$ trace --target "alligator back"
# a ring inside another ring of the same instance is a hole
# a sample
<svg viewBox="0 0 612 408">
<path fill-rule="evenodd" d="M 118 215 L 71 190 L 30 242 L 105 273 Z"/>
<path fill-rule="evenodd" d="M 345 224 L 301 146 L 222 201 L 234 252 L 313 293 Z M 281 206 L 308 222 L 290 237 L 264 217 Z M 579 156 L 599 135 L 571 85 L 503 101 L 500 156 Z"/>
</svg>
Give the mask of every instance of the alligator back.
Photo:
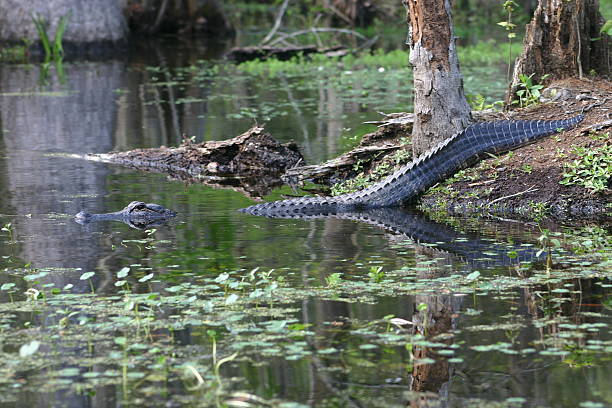
<svg viewBox="0 0 612 408">
<path fill-rule="evenodd" d="M 497 154 L 526 145 L 553 133 L 571 128 L 584 119 L 583 114 L 566 120 L 544 121 L 501 121 L 478 123 L 447 139 L 384 179 L 363 190 L 333 197 L 304 197 L 259 204 L 240 210 L 249 214 L 273 217 L 294 217 L 352 211 L 364 209 L 398 206 L 412 200 L 432 186 L 462 169 L 470 166 L 489 154 Z"/>
</svg>

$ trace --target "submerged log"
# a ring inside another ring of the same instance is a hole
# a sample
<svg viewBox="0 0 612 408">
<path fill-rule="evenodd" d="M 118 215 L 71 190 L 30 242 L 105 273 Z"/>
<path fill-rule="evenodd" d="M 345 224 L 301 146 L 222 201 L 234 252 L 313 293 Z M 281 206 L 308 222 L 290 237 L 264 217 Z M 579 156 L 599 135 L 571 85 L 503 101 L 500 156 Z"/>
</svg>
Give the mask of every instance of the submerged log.
<svg viewBox="0 0 612 408">
<path fill-rule="evenodd" d="M 343 47 L 318 48 L 315 44 L 297 47 L 282 47 L 264 46 L 258 47 L 254 46 L 246 47 L 236 47 L 231 49 L 225 57 L 237 63 L 240 63 L 257 59 L 261 60 L 265 60 L 272 57 L 282 61 L 288 60 L 298 55 L 307 55 L 317 53 L 324 54 L 330 56 L 339 56 L 348 53 L 347 49 Z"/>
<path fill-rule="evenodd" d="M 255 126 L 243 134 L 229 140 L 198 143 L 187 141 L 178 147 L 171 148 L 163 146 L 159 148 L 139 149 L 123 152 L 100 154 L 89 154 L 85 158 L 89 160 L 118 164 L 138 169 L 165 173 L 174 178 L 187 181 L 196 180 L 220 187 L 229 187 L 240 191 L 251 197 L 260 197 L 268 193 L 272 188 L 282 184 L 280 176 L 288 169 L 302 162 L 303 158 L 295 143 L 281 144 L 262 128 Z"/>
</svg>

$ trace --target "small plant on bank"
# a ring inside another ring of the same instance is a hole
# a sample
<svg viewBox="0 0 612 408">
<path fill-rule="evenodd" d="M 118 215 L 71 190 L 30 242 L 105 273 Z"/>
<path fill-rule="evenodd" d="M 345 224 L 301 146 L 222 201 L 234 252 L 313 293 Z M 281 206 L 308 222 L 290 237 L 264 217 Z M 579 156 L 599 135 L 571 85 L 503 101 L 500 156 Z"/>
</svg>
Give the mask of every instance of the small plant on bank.
<svg viewBox="0 0 612 408">
<path fill-rule="evenodd" d="M 4 232 L 8 232 L 7 233 L 9 237 L 9 241 L 10 243 L 14 243 L 13 234 L 13 228 L 12 223 L 8 223 L 4 225 L 1 230 Z"/>
<path fill-rule="evenodd" d="M 408 162 L 411 158 L 411 154 L 409 150 L 405 149 L 400 149 L 395 152 L 387 156 L 368 173 L 370 174 L 360 173 L 355 177 L 336 184 L 331 187 L 331 191 L 333 196 L 354 192 L 368 187 L 378 181 L 389 175 L 399 168 L 403 164 Z M 362 167 L 362 163 L 358 162 L 354 167 L 354 171 L 358 171 Z"/>
<path fill-rule="evenodd" d="M 540 94 L 540 90 L 544 87 L 543 85 L 534 83 L 533 78 L 534 73 L 528 76 L 524 74 L 520 74 L 519 77 L 520 82 L 519 85 L 519 89 L 516 93 L 519 99 L 513 101 L 514 104 L 518 104 L 522 108 L 534 105 L 539 103 Z M 544 80 L 548 77 L 548 74 L 541 76 L 540 82 Z"/>
<path fill-rule="evenodd" d="M 539 223 L 540 222 L 547 216 L 549 209 L 549 207 L 545 204 L 547 203 L 540 202 L 530 201 L 528 205 L 531 212 L 531 216 L 533 220 Z"/>
<path fill-rule="evenodd" d="M 491 109 L 499 109 L 503 107 L 503 101 L 496 101 L 490 104 L 486 104 L 486 98 L 481 94 L 468 94 L 467 97 L 468 102 L 474 111 L 481 111 Z"/>
<path fill-rule="evenodd" d="M 58 23 L 52 44 L 47 33 L 47 22 L 43 17 L 32 15 L 32 19 L 37 31 L 43 48 L 45 52 L 45 61 L 47 62 L 51 60 L 59 61 L 63 58 L 64 52 L 62 43 L 63 38 L 70 14 L 68 14 L 61 17 Z"/>
<path fill-rule="evenodd" d="M 566 166 L 563 178 L 560 183 L 564 185 L 579 185 L 594 192 L 599 192 L 603 191 L 607 188 L 612 172 L 612 146 L 607 145 L 597 148 L 589 149 L 582 147 L 578 147 L 572 152 L 580 157 Z"/>
<path fill-rule="evenodd" d="M 0 47 L 0 61 L 5 62 L 19 62 L 27 60 L 28 50 L 31 42 L 27 40 L 23 40 L 24 44 L 22 45 L 16 45 L 9 47 Z"/>
</svg>

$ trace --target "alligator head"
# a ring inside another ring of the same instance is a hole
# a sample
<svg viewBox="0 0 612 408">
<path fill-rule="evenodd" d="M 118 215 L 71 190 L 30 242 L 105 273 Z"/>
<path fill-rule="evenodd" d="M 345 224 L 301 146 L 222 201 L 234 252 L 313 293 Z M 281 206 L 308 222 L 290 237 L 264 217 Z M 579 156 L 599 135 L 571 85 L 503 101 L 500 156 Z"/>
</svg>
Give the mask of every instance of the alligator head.
<svg viewBox="0 0 612 408">
<path fill-rule="evenodd" d="M 146 203 L 138 201 L 133 201 L 120 211 L 100 214 L 94 214 L 82 211 L 75 215 L 75 222 L 83 225 L 91 222 L 106 221 L 118 221 L 123 222 L 136 229 L 144 229 L 152 226 L 161 225 L 171 218 L 175 217 L 177 213 L 158 204 L 152 203 Z"/>
</svg>

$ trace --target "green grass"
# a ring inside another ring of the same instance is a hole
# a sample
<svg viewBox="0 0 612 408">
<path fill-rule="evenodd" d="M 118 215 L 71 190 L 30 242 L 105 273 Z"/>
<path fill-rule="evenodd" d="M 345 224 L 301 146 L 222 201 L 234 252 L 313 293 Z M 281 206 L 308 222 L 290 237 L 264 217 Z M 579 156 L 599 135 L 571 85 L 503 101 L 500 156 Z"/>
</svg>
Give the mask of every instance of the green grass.
<svg viewBox="0 0 612 408">
<path fill-rule="evenodd" d="M 8 47 L 0 48 L 0 62 L 21 62 L 26 60 L 27 56 L 27 46 L 23 45 L 12 46 Z"/>
<path fill-rule="evenodd" d="M 606 190 L 612 173 L 612 146 L 605 145 L 601 147 L 592 149 L 580 147 L 574 149 L 574 152 L 579 158 L 566 166 L 561 184 L 566 185 L 579 185 L 594 192 L 600 192 Z"/>
<path fill-rule="evenodd" d="M 306 57 L 298 56 L 286 61 L 280 61 L 276 59 L 269 59 L 265 61 L 256 60 L 243 63 L 237 66 L 238 70 L 245 73 L 274 77 L 281 74 L 288 75 L 304 74 L 315 71 L 327 71 L 331 70 L 344 71 L 367 70 L 410 70 L 408 60 L 409 52 L 405 50 L 395 50 L 386 52 L 382 50 L 377 50 L 371 53 L 363 53 L 356 55 L 349 55 L 342 58 L 334 57 L 328 57 L 318 54 Z M 505 64 L 510 46 L 506 43 L 496 43 L 492 41 L 480 42 L 475 45 L 458 48 L 459 59 L 462 65 L 471 66 Z M 518 56 L 522 48 L 521 44 L 512 44 L 512 54 Z"/>
<path fill-rule="evenodd" d="M 57 61 L 63 59 L 64 52 L 62 43 L 63 39 L 70 15 L 69 13 L 61 17 L 57 25 L 52 43 L 47 33 L 47 22 L 43 17 L 32 15 L 32 20 L 38 33 L 41 44 L 45 52 L 45 60 L 48 61 L 53 60 Z"/>
</svg>

